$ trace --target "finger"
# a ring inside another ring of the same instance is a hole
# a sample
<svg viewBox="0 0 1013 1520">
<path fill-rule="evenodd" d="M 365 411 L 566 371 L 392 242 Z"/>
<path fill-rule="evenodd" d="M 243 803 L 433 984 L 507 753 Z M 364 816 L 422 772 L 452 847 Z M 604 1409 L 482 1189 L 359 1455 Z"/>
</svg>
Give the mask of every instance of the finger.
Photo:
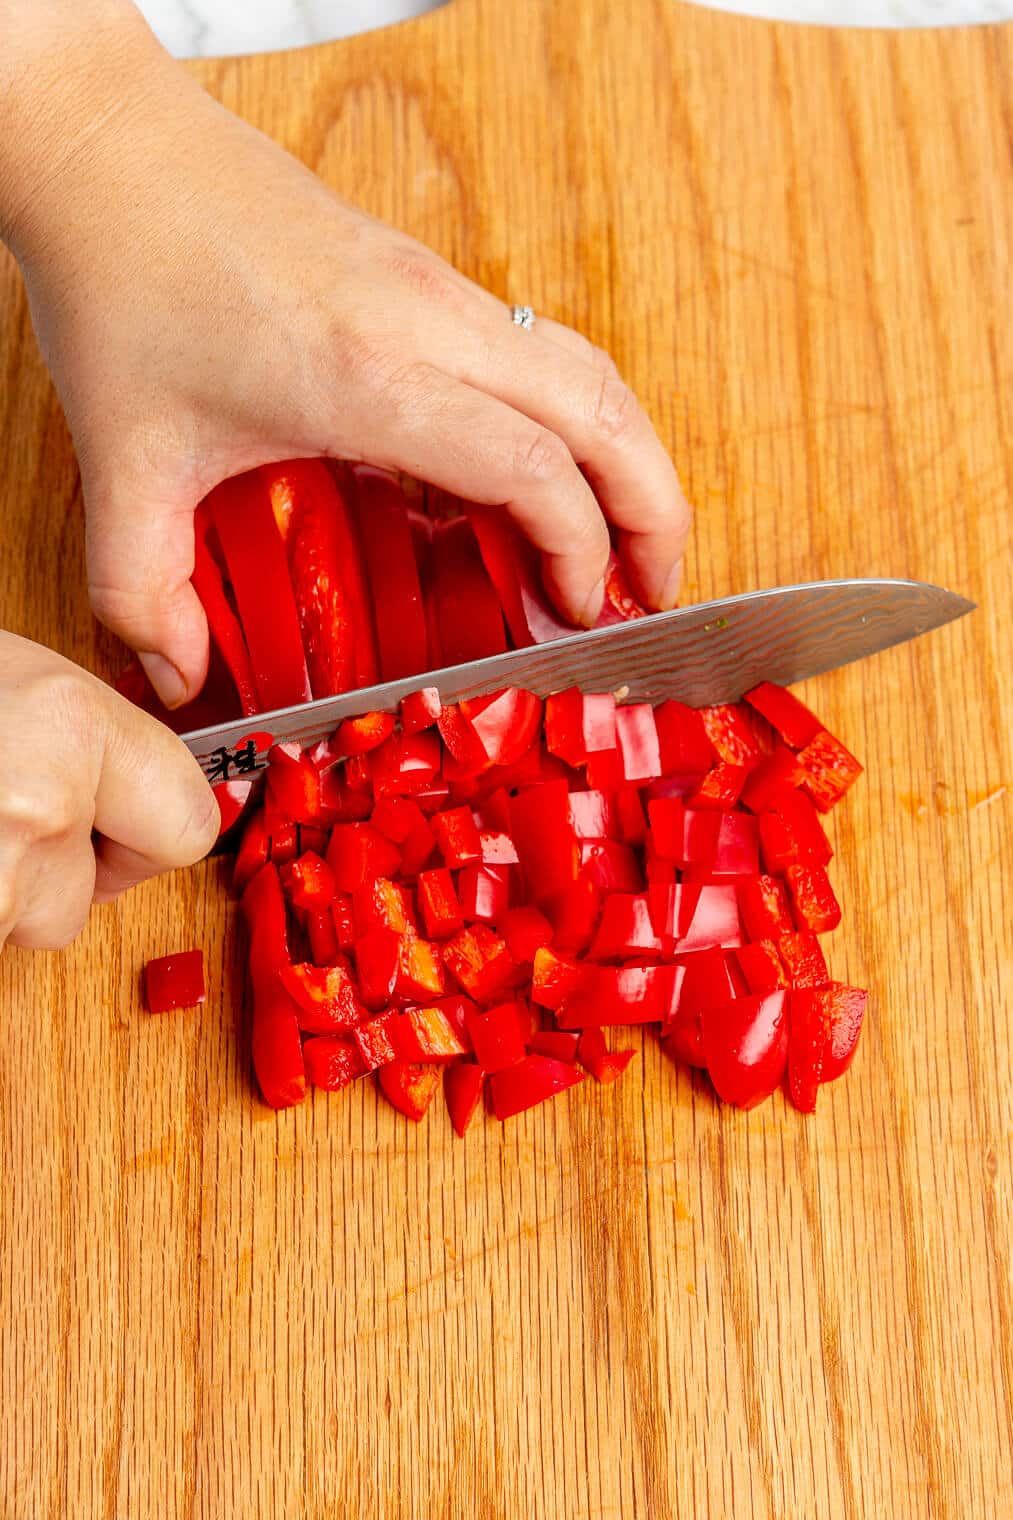
<svg viewBox="0 0 1013 1520">
<path fill-rule="evenodd" d="M 610 547 L 607 527 L 592 492 L 564 442 L 549 429 L 494 398 L 424 365 L 384 390 L 380 403 L 364 421 L 363 454 L 374 462 L 411 473 L 468 500 L 489 505 L 503 505 L 545 557 L 544 574 L 548 591 L 566 616 L 579 623 L 593 624 L 601 607 L 604 575 Z"/>
<path fill-rule="evenodd" d="M 189 865 L 206 855 L 217 839 L 220 817 L 217 802 L 196 761 L 177 737 L 170 730 L 108 689 L 103 761 L 95 797 L 94 830 L 144 859 L 150 866 L 149 873 Z"/>
<path fill-rule="evenodd" d="M 437 357 L 453 376 L 518 410 L 562 439 L 589 481 L 607 517 L 619 531 L 620 550 L 629 567 L 636 591 L 651 607 L 666 608 L 675 604 L 691 514 L 673 465 L 647 415 L 608 355 L 548 322 L 547 333 L 523 330 L 505 317 L 501 325 L 484 314 L 474 328 L 454 331 L 454 345 L 445 340 Z"/>
<path fill-rule="evenodd" d="M 95 842 L 94 849 L 96 864 L 93 900 L 98 904 L 113 900 L 125 891 L 158 874 L 159 868 L 147 857 L 113 840 L 99 837 Z"/>
<path fill-rule="evenodd" d="M 34 850 L 25 868 L 30 873 L 23 889 L 23 905 L 8 939 L 10 943 L 28 949 L 61 949 L 83 930 L 91 907 L 95 876 L 95 859 L 88 828 L 82 827 L 71 836 Z"/>
<path fill-rule="evenodd" d="M 18 886 L 18 861 L 10 848 L 0 848 L 0 950 L 1 952 L 17 922 L 19 897 Z"/>
<path fill-rule="evenodd" d="M 203 685 L 208 666 L 209 640 L 206 616 L 190 580 L 194 563 L 193 501 L 161 499 L 127 476 L 106 481 L 85 480 L 89 593 L 97 617 L 137 652 L 161 700 L 171 709 L 196 696 Z"/>
</svg>

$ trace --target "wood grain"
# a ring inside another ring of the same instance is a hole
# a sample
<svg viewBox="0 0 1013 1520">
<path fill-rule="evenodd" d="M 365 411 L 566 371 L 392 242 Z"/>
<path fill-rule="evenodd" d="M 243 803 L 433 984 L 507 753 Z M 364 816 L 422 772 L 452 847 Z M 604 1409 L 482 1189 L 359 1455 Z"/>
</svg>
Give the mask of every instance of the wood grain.
<svg viewBox="0 0 1013 1520">
<path fill-rule="evenodd" d="M 575 324 L 612 349 L 669 442 L 699 513 L 688 586 L 693 598 L 806 577 L 865 572 L 925 577 L 971 595 L 981 610 L 958 626 L 811 684 L 804 694 L 867 762 L 869 776 L 832 820 L 846 920 L 830 949 L 832 972 L 872 986 L 875 1006 L 855 1069 L 807 1121 L 777 1100 L 748 1116 L 716 1109 L 705 1083 L 673 1068 L 652 1039 L 619 1089 L 585 1092 L 457 1143 L 439 1112 L 416 1131 L 362 1090 L 275 1117 L 252 1097 L 234 920 L 216 863 L 155 885 L 98 914 L 83 940 L 61 955 L 6 954 L 0 964 L 0 1515 L 6 1520 L 70 1517 L 708 1517 L 952 1519 L 1013 1513 L 1010 1159 L 1013 848 L 1011 483 L 1013 34 L 1006 28 L 894 35 L 773 26 L 662 0 L 458 0 L 420 22 L 316 50 L 199 67 L 214 94 L 280 139 L 344 194 L 418 235 L 498 293 Z M 79 492 L 69 442 L 34 346 L 15 271 L 0 269 L 1 621 L 111 675 L 119 655 L 85 609 Z M 185 944 L 205 945 L 214 994 L 203 1012 L 150 1019 L 136 987 L 144 958 Z"/>
</svg>

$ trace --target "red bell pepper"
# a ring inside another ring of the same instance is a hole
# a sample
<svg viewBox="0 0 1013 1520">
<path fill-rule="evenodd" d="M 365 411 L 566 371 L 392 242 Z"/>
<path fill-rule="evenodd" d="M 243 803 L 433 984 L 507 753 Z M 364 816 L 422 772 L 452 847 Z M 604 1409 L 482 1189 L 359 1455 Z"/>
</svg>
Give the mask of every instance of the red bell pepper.
<svg viewBox="0 0 1013 1520">
<path fill-rule="evenodd" d="M 332 832 L 327 854 L 327 862 L 333 874 L 336 886 L 342 892 L 353 893 L 366 882 L 377 877 L 393 877 L 401 865 L 401 853 L 393 843 L 368 823 L 337 824 Z"/>
<path fill-rule="evenodd" d="M 306 926 L 312 959 L 316 966 L 325 967 L 334 963 L 340 954 L 333 915 L 328 908 L 319 913 L 308 913 L 306 920 Z"/>
<path fill-rule="evenodd" d="M 532 999 L 540 1005 L 555 1010 L 582 985 L 587 969 L 585 965 L 552 949 L 544 948 L 537 951 L 534 958 L 532 981 Z"/>
<path fill-rule="evenodd" d="M 347 1032 L 367 1015 L 347 967 L 340 964 L 324 967 L 302 963 L 281 966 L 279 973 L 282 983 L 297 1006 L 299 1027 L 306 1032 L 324 1034 Z"/>
<path fill-rule="evenodd" d="M 462 700 L 459 706 L 461 716 L 470 726 L 489 764 L 510 765 L 521 759 L 538 737 L 543 703 L 533 694 L 520 688 L 510 687 L 481 698 Z"/>
<path fill-rule="evenodd" d="M 340 1091 L 365 1074 L 366 1068 L 358 1049 L 353 1039 L 342 1036 L 318 1036 L 306 1041 L 303 1048 L 307 1079 L 312 1086 L 329 1091 Z"/>
<path fill-rule="evenodd" d="M 529 788 L 511 799 L 510 806 L 511 834 L 517 849 L 529 894 L 538 903 L 563 890 L 576 879 L 580 861 L 579 848 L 570 820 L 568 787 L 564 781 L 553 781 Z"/>
<path fill-rule="evenodd" d="M 298 859 L 285 865 L 281 871 L 281 880 L 287 896 L 293 907 L 314 914 L 323 914 L 333 900 L 336 888 L 333 876 L 325 861 L 313 851 L 307 851 Z"/>
<path fill-rule="evenodd" d="M 615 893 L 606 898 L 597 931 L 588 953 L 591 960 L 630 959 L 648 959 L 661 956 L 663 948 L 662 940 L 653 926 L 647 893 L 637 894 Z"/>
<path fill-rule="evenodd" d="M 680 954 L 722 946 L 730 948 L 742 943 L 742 936 L 737 891 L 734 884 L 694 884 L 685 882 L 677 885 L 653 885 L 647 890 L 653 924 L 665 947 L 665 953 L 676 952 Z"/>
<path fill-rule="evenodd" d="M 758 766 L 749 773 L 741 794 L 741 802 L 756 814 L 774 810 L 786 802 L 790 810 L 794 795 L 801 782 L 803 774 L 796 755 L 789 749 L 780 746 L 764 759 Z"/>
<path fill-rule="evenodd" d="M 473 529 L 467 517 L 459 517 L 435 525 L 431 544 L 428 589 L 435 610 L 443 665 L 455 665 L 503 653 L 507 646 L 502 614 L 493 586 L 485 569 Z"/>
<path fill-rule="evenodd" d="M 424 820 L 424 816 L 417 802 L 411 798 L 384 796 L 379 799 L 372 811 L 370 821 L 374 828 L 396 844 L 403 845 L 412 833 Z"/>
<path fill-rule="evenodd" d="M 485 866 L 472 864 L 464 867 L 460 872 L 458 886 L 462 914 L 469 923 L 478 920 L 492 924 L 501 919 L 508 910 L 510 898 L 510 867 Z"/>
<path fill-rule="evenodd" d="M 445 863 L 449 868 L 458 868 L 468 864 L 481 862 L 482 856 L 481 840 L 470 808 L 462 807 L 434 814 L 431 820 L 431 825 Z"/>
<path fill-rule="evenodd" d="M 481 1103 L 485 1074 L 480 1066 L 470 1061 L 458 1061 L 447 1067 L 444 1074 L 444 1088 L 446 1104 L 453 1128 L 458 1136 L 463 1137 Z"/>
<path fill-rule="evenodd" d="M 639 791 L 634 788 L 623 788 L 616 794 L 616 809 L 620 841 L 632 846 L 639 846 L 645 843 L 647 836 L 647 820 Z"/>
<path fill-rule="evenodd" d="M 780 935 L 793 932 L 794 925 L 783 881 L 775 877 L 760 875 L 741 880 L 738 885 L 739 906 L 744 927 L 750 940 L 778 939 Z"/>
<path fill-rule="evenodd" d="M 392 714 L 383 712 L 373 712 L 345 720 L 339 725 L 332 742 L 332 747 L 339 755 L 348 756 L 363 754 L 376 749 L 392 734 L 396 723 Z"/>
<path fill-rule="evenodd" d="M 584 769 L 588 787 L 611 793 L 617 792 L 627 785 L 620 752 L 618 747 L 610 750 L 605 750 L 589 756 Z"/>
<path fill-rule="evenodd" d="M 790 796 L 784 796 L 777 802 L 775 811 L 760 815 L 760 835 L 764 864 L 770 874 L 782 874 L 791 865 L 827 865 L 833 853 L 814 806 L 805 795 L 797 792 Z"/>
<path fill-rule="evenodd" d="M 360 465 L 352 469 L 356 492 L 355 509 L 363 550 L 375 621 L 381 679 L 386 682 L 411 675 L 429 668 L 426 623 L 414 545 L 402 493 L 395 480 L 384 472 Z"/>
<path fill-rule="evenodd" d="M 483 866 L 501 868 L 519 864 L 519 857 L 510 835 L 506 831 L 488 829 L 479 825 L 479 832 L 481 851 L 481 859 Z M 507 813 L 509 809 L 509 799 L 507 798 Z"/>
<path fill-rule="evenodd" d="M 617 967 L 587 965 L 574 991 L 566 997 L 555 1012 L 560 1029 L 583 1028 L 590 1025 L 620 1025 L 659 1022 L 669 1014 L 677 967 L 669 965 L 644 965 L 629 964 Z"/>
<path fill-rule="evenodd" d="M 427 935 L 434 940 L 449 939 L 463 928 L 464 921 L 451 872 L 444 867 L 420 872 L 418 880 L 418 891 L 419 905 Z"/>
<path fill-rule="evenodd" d="M 752 1108 L 772 1094 L 782 1081 L 788 1059 L 789 1027 L 786 991 L 780 990 L 765 995 L 738 998 L 721 1006 L 705 1008 L 701 1015 L 704 1054 L 711 1079 L 720 1099 L 745 1109 Z"/>
<path fill-rule="evenodd" d="M 584 694 L 576 687 L 547 697 L 545 709 L 545 733 L 548 750 L 572 766 L 578 766 L 594 755 L 617 749 L 616 704 L 612 694 Z"/>
<path fill-rule="evenodd" d="M 824 956 L 815 934 L 807 930 L 783 935 L 778 939 L 778 951 L 787 969 L 791 986 L 795 988 L 822 987 L 828 984 L 829 976 Z"/>
<path fill-rule="evenodd" d="M 242 895 L 253 876 L 268 861 L 269 840 L 266 832 L 262 810 L 257 810 L 251 816 L 244 829 L 233 868 L 232 888 L 238 896 Z"/>
<path fill-rule="evenodd" d="M 244 716 L 254 714 L 264 706 L 258 694 L 250 655 L 240 623 L 226 595 L 221 567 L 215 551 L 218 546 L 209 504 L 205 501 L 198 504 L 194 519 L 195 543 L 195 560 L 191 580 L 206 613 L 211 638 L 218 649 L 235 685 Z"/>
<path fill-rule="evenodd" d="M 304 1100 L 306 1082 L 296 1004 L 280 979 L 279 972 L 289 961 L 285 903 L 276 867 L 270 863 L 261 867 L 244 891 L 242 906 L 250 931 L 249 961 L 253 994 L 252 1046 L 254 1067 L 264 1100 L 274 1108 L 287 1107 Z"/>
<path fill-rule="evenodd" d="M 799 752 L 798 761 L 803 773 L 802 785 L 820 811 L 827 812 L 841 799 L 862 773 L 863 767 L 841 742 L 827 732 L 820 732 Z"/>
<path fill-rule="evenodd" d="M 238 820 L 245 809 L 255 784 L 252 778 L 241 777 L 229 781 L 216 784 L 212 788 L 220 812 L 219 838 L 227 832 Z"/>
<path fill-rule="evenodd" d="M 401 871 L 407 878 L 416 875 L 428 865 L 436 849 L 436 837 L 427 819 L 422 817 L 405 840 L 401 848 Z"/>
<path fill-rule="evenodd" d="M 577 1057 L 580 1063 L 597 1082 L 604 1085 L 614 1083 L 625 1071 L 635 1055 L 633 1048 L 610 1053 L 602 1030 L 596 1026 L 583 1031 L 579 1043 Z"/>
<path fill-rule="evenodd" d="M 147 1008 L 153 1013 L 192 1007 L 205 1001 L 206 993 L 202 951 L 197 949 L 150 960 L 144 968 L 144 979 Z"/>
<path fill-rule="evenodd" d="M 799 926 L 815 933 L 826 933 L 836 928 L 841 920 L 841 909 L 826 872 L 822 866 L 792 866 L 787 869 L 786 876 Z"/>
<path fill-rule="evenodd" d="M 569 821 L 575 836 L 582 842 L 586 840 L 601 840 L 619 837 L 619 824 L 616 799 L 606 793 L 596 790 L 570 792 L 569 797 Z"/>
<path fill-rule="evenodd" d="M 369 755 L 369 776 L 371 785 L 377 798 L 387 795 L 413 795 L 423 792 L 432 785 L 439 773 L 441 760 L 439 743 L 436 735 L 429 731 L 410 735 L 395 733 Z"/>
<path fill-rule="evenodd" d="M 680 798 L 667 798 L 653 798 L 648 801 L 648 815 L 651 841 L 655 852 L 662 859 L 685 864 L 685 804 Z M 716 827 L 713 835 L 716 842 Z"/>
<path fill-rule="evenodd" d="M 500 929 L 513 959 L 519 966 L 532 964 L 537 952 L 551 943 L 553 935 L 552 925 L 541 911 L 531 905 L 523 905 L 505 912 L 500 923 Z"/>
<path fill-rule="evenodd" d="M 602 909 L 602 891 L 594 881 L 583 876 L 542 903 L 553 930 L 553 944 L 563 953 L 570 955 L 582 955 L 591 944 Z"/>
<path fill-rule="evenodd" d="M 803 749 L 823 728 L 817 717 L 796 697 L 788 690 L 769 682 L 764 682 L 745 694 L 745 700 L 770 723 L 787 745 L 796 750 Z"/>
<path fill-rule="evenodd" d="M 851 1064 L 861 1031 L 868 999 L 866 991 L 836 983 L 830 983 L 823 988 L 792 991 L 791 997 L 791 1019 L 800 1019 L 807 1030 L 815 1023 L 823 1030 L 823 1042 L 821 1082 L 832 1081 L 843 1075 Z"/>
<path fill-rule="evenodd" d="M 775 943 L 769 940 L 761 939 L 736 948 L 733 952 L 750 994 L 766 994 L 791 985 Z"/>
<path fill-rule="evenodd" d="M 421 1121 L 435 1097 L 440 1085 L 440 1073 L 437 1067 L 429 1065 L 419 1065 L 402 1061 L 396 1061 L 382 1067 L 378 1072 L 378 1080 L 381 1090 L 394 1107 L 406 1117 L 414 1122 Z"/>
<path fill-rule="evenodd" d="M 466 1015 L 468 1031 L 478 1064 L 485 1072 L 497 1072 L 522 1060 L 525 1056 L 529 1023 L 527 1010 L 517 1002 L 508 1002 L 496 1006 L 485 1012 L 475 1009 Z"/>
<path fill-rule="evenodd" d="M 662 772 L 665 777 L 677 779 L 687 790 L 692 790 L 715 763 L 715 751 L 709 739 L 701 713 L 673 699 L 660 705 L 655 711 L 655 722 L 658 735 Z"/>
<path fill-rule="evenodd" d="M 620 754 L 624 778 L 627 783 L 639 783 L 660 776 L 662 771 L 660 744 L 652 707 L 646 703 L 617 707 L 615 714 L 617 744 Z"/>
<path fill-rule="evenodd" d="M 357 936 L 354 947 L 355 962 L 360 995 L 367 1007 L 376 1010 L 384 1008 L 392 999 L 400 968 L 400 936 L 390 928 L 378 927 L 363 935 Z"/>
<path fill-rule="evenodd" d="M 391 1029 L 398 1015 L 390 1009 L 379 1013 L 354 1027 L 352 1037 L 366 1070 L 372 1071 L 390 1064 L 397 1059 L 391 1035 Z"/>
<path fill-rule="evenodd" d="M 346 893 L 338 892 L 331 906 L 331 915 L 339 948 L 344 951 L 353 949 L 355 943 L 355 932 L 352 896 Z"/>
<path fill-rule="evenodd" d="M 746 715 L 746 710 L 739 705 L 728 704 L 700 709 L 700 714 L 708 739 L 721 760 L 728 763 L 749 768 L 759 763 L 762 758 L 762 752 Z"/>
<path fill-rule="evenodd" d="M 584 881 L 591 883 L 602 893 L 619 892 L 637 892 L 643 887 L 643 878 L 635 852 L 630 846 L 617 841 L 586 841 L 580 848 L 580 878 Z"/>
<path fill-rule="evenodd" d="M 390 1026 L 391 1039 L 399 1060 L 421 1063 L 442 1063 L 470 1053 L 471 1046 L 462 1039 L 446 1011 L 438 1006 L 408 1008 L 394 1018 Z"/>
<path fill-rule="evenodd" d="M 207 499 L 231 580 L 251 660 L 258 697 L 269 710 L 310 701 L 311 690 L 285 549 L 277 527 L 266 486 L 261 476 L 254 474 L 222 482 Z"/>
<path fill-rule="evenodd" d="M 388 928 L 400 935 L 414 933 L 417 928 L 407 890 L 397 882 L 381 877 L 365 880 L 353 895 L 353 914 L 356 936 L 364 935 L 376 928 Z"/>
<path fill-rule="evenodd" d="M 287 823 L 282 827 L 274 829 L 268 840 L 270 861 L 279 868 L 284 864 L 295 859 L 299 852 L 298 826 L 293 823 Z M 265 808 L 265 827 L 267 820 L 267 812 Z"/>
<path fill-rule="evenodd" d="M 539 1104 L 584 1080 L 584 1075 L 571 1064 L 540 1055 L 531 1054 L 515 1065 L 498 1072 L 489 1078 L 490 1094 L 493 1114 L 497 1119 L 504 1120 Z"/>
<path fill-rule="evenodd" d="M 444 963 L 464 992 L 480 1004 L 489 1004 L 511 984 L 517 969 L 505 942 L 483 924 L 475 924 L 462 930 L 443 946 Z"/>
<path fill-rule="evenodd" d="M 811 1113 L 815 1111 L 819 1086 L 824 1079 L 824 1063 L 828 1050 L 827 1035 L 819 1007 L 810 999 L 802 999 L 797 1006 L 792 1004 L 788 1050 L 788 1091 L 792 1103 L 800 1112 Z"/>
<path fill-rule="evenodd" d="M 702 778 L 701 783 L 687 796 L 687 806 L 696 809 L 712 809 L 726 812 L 736 806 L 750 772 L 747 767 L 721 762 Z"/>
<path fill-rule="evenodd" d="M 402 699 L 400 706 L 400 719 L 403 732 L 410 735 L 432 727 L 438 722 L 442 706 L 438 689 L 434 687 L 426 687 Z"/>
<path fill-rule="evenodd" d="M 542 1030 L 532 1036 L 528 1045 L 529 1053 L 547 1056 L 556 1060 L 571 1062 L 576 1061 L 578 1048 L 582 1037 L 580 1031 Z"/>
<path fill-rule="evenodd" d="M 398 952 L 398 968 L 394 991 L 400 999 L 412 1002 L 439 998 L 444 990 L 444 969 L 439 947 L 413 934 L 403 934 L 399 937 Z"/>
<path fill-rule="evenodd" d="M 320 817 L 322 804 L 320 772 L 296 742 L 274 745 L 269 754 L 269 766 L 267 780 L 267 805 L 275 805 L 284 817 L 295 822 L 312 822 Z"/>
<path fill-rule="evenodd" d="M 442 707 L 437 723 L 440 738 L 447 751 L 443 758 L 442 773 L 447 782 L 460 783 L 475 778 L 490 767 L 492 763 L 478 734 L 458 704 L 449 704 Z"/>
</svg>

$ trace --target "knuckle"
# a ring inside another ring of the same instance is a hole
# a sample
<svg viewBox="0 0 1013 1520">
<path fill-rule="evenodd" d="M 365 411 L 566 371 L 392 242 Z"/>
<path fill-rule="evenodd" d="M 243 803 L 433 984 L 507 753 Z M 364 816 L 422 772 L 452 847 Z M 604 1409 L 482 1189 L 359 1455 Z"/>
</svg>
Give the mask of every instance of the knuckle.
<svg viewBox="0 0 1013 1520">
<path fill-rule="evenodd" d="M 413 295 L 426 301 L 443 305 L 458 304 L 459 291 L 452 269 L 426 248 L 410 243 L 397 243 L 388 251 L 384 261 L 388 272 L 410 289 Z"/>
<path fill-rule="evenodd" d="M 558 485 L 574 468 L 572 457 L 565 443 L 555 434 L 544 428 L 539 428 L 521 444 L 512 473 L 528 486 L 535 485 L 552 487 Z"/>
<path fill-rule="evenodd" d="M 75 832 L 80 823 L 79 808 L 69 786 L 51 780 L 46 782 L 21 786 L 7 785 L 0 794 L 0 814 L 6 829 L 27 843 L 33 844 L 65 838 Z"/>
<path fill-rule="evenodd" d="M 595 430 L 610 442 L 622 442 L 629 436 L 639 415 L 639 405 L 633 393 L 618 376 L 603 374 L 594 403 L 592 419 Z"/>
</svg>

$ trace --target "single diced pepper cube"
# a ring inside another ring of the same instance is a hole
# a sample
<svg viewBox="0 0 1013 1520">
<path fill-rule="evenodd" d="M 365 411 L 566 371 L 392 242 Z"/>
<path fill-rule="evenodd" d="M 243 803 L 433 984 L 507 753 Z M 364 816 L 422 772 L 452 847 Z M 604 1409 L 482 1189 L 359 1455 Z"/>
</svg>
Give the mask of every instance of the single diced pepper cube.
<svg viewBox="0 0 1013 1520">
<path fill-rule="evenodd" d="M 778 941 L 778 949 L 788 971 L 791 986 L 797 988 L 825 986 L 829 981 L 829 975 L 824 956 L 815 934 L 806 930 L 782 935 Z"/>
<path fill-rule="evenodd" d="M 528 1030 L 527 1010 L 515 1001 L 495 1006 L 484 1012 L 476 1009 L 466 1015 L 469 1033 L 478 1065 L 488 1072 L 496 1072 L 523 1059 L 525 1055 Z"/>
<path fill-rule="evenodd" d="M 446 866 L 456 868 L 482 860 L 481 839 L 470 808 L 460 807 L 432 815 L 431 824 Z"/>
<path fill-rule="evenodd" d="M 545 915 L 533 906 L 525 905 L 510 910 L 501 918 L 500 929 L 511 955 L 518 966 L 532 963 L 538 950 L 550 944 L 553 937 L 553 929 Z"/>
<path fill-rule="evenodd" d="M 618 707 L 615 714 L 617 743 L 621 758 L 624 778 L 627 783 L 635 783 L 649 780 L 662 774 L 659 739 L 652 706 L 645 703 Z"/>
<path fill-rule="evenodd" d="M 349 1085 L 365 1073 L 366 1067 L 356 1043 L 352 1038 L 343 1036 L 318 1036 L 304 1042 L 303 1051 L 307 1079 L 312 1086 L 330 1091 L 337 1091 Z"/>
<path fill-rule="evenodd" d="M 800 926 L 818 934 L 831 931 L 839 925 L 841 918 L 841 910 L 826 871 L 822 866 L 792 866 L 787 869 L 786 876 Z"/>
<path fill-rule="evenodd" d="M 803 772 L 802 785 L 821 812 L 827 812 L 841 799 L 862 773 L 863 767 L 838 739 L 823 730 L 811 740 L 799 754 L 798 759 Z"/>
<path fill-rule="evenodd" d="M 436 1095 L 440 1085 L 439 1067 L 396 1061 L 385 1065 L 378 1072 L 378 1082 L 382 1092 L 396 1109 L 413 1122 L 419 1122 L 424 1116 Z"/>
<path fill-rule="evenodd" d="M 205 1001 L 206 993 L 202 950 L 192 950 L 154 959 L 147 963 L 144 970 L 145 995 L 149 1011 L 155 1013 L 196 1006 Z"/>
<path fill-rule="evenodd" d="M 820 721 L 802 702 L 789 691 L 771 682 L 764 682 L 745 694 L 744 700 L 754 708 L 770 723 L 787 745 L 796 750 L 804 748 L 822 729 Z"/>
<path fill-rule="evenodd" d="M 496 1118 L 503 1120 L 539 1104 L 585 1079 L 573 1064 L 538 1055 L 530 1055 L 516 1065 L 498 1072 L 489 1078 L 492 1111 Z"/>
<path fill-rule="evenodd" d="M 480 1004 L 490 1003 L 511 984 L 516 971 L 516 965 L 504 941 L 483 924 L 477 923 L 462 930 L 443 946 L 443 957 L 445 965 L 465 992 Z"/>
<path fill-rule="evenodd" d="M 784 883 L 778 878 L 766 874 L 742 879 L 738 884 L 739 908 L 747 936 L 752 940 L 777 939 L 783 934 L 795 930 Z"/>
<path fill-rule="evenodd" d="M 449 939 L 463 927 L 464 920 L 451 872 L 444 867 L 421 871 L 418 880 L 418 897 L 424 925 L 429 938 L 434 940 Z"/>
<path fill-rule="evenodd" d="M 302 963 L 281 966 L 279 972 L 283 984 L 296 1004 L 299 1027 L 305 1032 L 326 1034 L 348 1031 L 365 1017 L 365 1011 L 347 967 L 339 964 L 323 967 Z"/>
</svg>

